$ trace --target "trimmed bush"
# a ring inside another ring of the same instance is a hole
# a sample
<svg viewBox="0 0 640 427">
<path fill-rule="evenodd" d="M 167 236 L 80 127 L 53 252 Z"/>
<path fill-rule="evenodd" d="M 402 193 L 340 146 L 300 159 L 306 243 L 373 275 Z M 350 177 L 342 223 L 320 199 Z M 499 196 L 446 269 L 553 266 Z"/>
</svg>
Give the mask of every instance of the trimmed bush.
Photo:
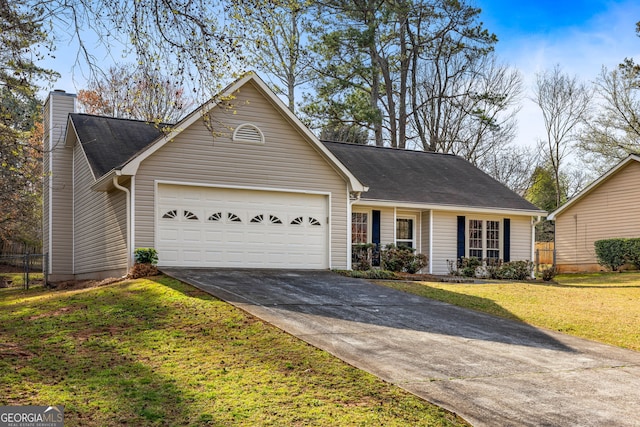
<svg viewBox="0 0 640 427">
<path fill-rule="evenodd" d="M 617 271 L 622 266 L 627 263 L 630 258 L 629 250 L 630 246 L 628 242 L 630 239 L 619 238 L 614 239 L 607 239 L 595 241 L 594 245 L 597 258 L 599 264 L 613 271 Z"/>
</svg>

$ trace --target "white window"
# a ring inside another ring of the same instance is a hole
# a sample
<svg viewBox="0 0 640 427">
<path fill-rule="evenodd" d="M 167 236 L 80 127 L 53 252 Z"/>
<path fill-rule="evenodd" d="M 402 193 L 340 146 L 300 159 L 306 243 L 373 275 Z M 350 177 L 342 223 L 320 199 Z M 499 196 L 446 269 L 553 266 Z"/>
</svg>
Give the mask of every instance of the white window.
<svg viewBox="0 0 640 427">
<path fill-rule="evenodd" d="M 361 244 L 368 243 L 368 213 L 353 212 L 352 215 L 351 233 L 352 237 L 352 244 Z"/>
<path fill-rule="evenodd" d="M 488 220 L 470 219 L 468 225 L 468 256 L 483 259 L 500 259 L 501 253 L 501 238 L 500 221 L 494 220 Z"/>
<path fill-rule="evenodd" d="M 398 247 L 402 246 L 412 248 L 416 248 L 415 239 L 415 219 L 410 217 L 398 217 L 396 220 L 396 244 Z"/>
<path fill-rule="evenodd" d="M 483 258 L 483 220 L 475 220 L 471 219 L 473 220 L 469 220 L 469 257 Z"/>
</svg>

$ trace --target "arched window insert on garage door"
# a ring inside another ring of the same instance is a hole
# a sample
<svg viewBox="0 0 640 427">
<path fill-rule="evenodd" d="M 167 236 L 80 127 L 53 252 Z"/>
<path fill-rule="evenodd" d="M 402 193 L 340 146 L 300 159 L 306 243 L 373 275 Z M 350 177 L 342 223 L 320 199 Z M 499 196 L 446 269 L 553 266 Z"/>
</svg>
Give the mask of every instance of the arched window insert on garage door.
<svg viewBox="0 0 640 427">
<path fill-rule="evenodd" d="M 162 217 L 164 219 L 173 219 L 177 217 L 177 210 L 174 209 L 174 210 L 167 211 Z"/>
<path fill-rule="evenodd" d="M 186 210 L 184 210 L 183 214 L 185 219 L 190 220 L 198 220 L 198 219 L 197 215 L 190 211 Z"/>
</svg>

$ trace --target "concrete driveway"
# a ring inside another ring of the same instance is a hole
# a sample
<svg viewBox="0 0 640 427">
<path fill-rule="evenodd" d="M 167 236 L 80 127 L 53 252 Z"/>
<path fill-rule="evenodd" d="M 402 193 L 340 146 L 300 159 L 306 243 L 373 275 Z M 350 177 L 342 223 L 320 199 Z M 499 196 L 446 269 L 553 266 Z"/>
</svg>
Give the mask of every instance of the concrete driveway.
<svg viewBox="0 0 640 427">
<path fill-rule="evenodd" d="M 165 268 L 164 273 L 195 286 L 250 313 L 355 366 L 403 388 L 429 401 L 458 414 L 476 426 L 640 426 L 640 353 L 601 344 L 456 307 L 451 305 L 399 292 L 358 279 L 346 278 L 324 271 L 228 270 Z"/>
</svg>

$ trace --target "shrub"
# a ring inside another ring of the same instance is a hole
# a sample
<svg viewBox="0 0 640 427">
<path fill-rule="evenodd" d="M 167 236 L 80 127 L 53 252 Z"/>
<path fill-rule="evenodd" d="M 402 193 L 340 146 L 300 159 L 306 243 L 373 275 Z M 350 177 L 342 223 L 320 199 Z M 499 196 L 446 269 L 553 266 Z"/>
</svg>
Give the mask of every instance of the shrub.
<svg viewBox="0 0 640 427">
<path fill-rule="evenodd" d="M 611 239 L 599 240 L 594 243 L 597 259 L 599 264 L 612 270 L 612 271 L 616 271 L 627 262 L 628 254 L 628 248 L 627 239 L 617 238 L 619 239 Z"/>
<path fill-rule="evenodd" d="M 134 259 L 137 264 L 147 264 L 156 265 L 158 261 L 158 255 L 157 251 L 153 248 L 137 248 L 134 252 Z"/>
<path fill-rule="evenodd" d="M 466 277 L 476 277 L 477 270 L 482 267 L 482 262 L 480 258 L 474 257 L 466 258 L 462 257 L 455 261 L 449 261 L 449 269 L 451 274 L 454 275 Z"/>
<path fill-rule="evenodd" d="M 134 257 L 135 263 L 131 268 L 127 278 L 134 279 L 156 275 L 158 272 L 156 265 L 158 261 L 158 252 L 153 248 L 138 248 L 134 250 Z"/>
<path fill-rule="evenodd" d="M 373 249 L 377 245 L 370 243 L 365 244 L 357 244 L 353 245 L 352 250 L 352 262 L 354 270 L 365 271 L 370 270 L 372 266 L 372 257 Z"/>
<path fill-rule="evenodd" d="M 542 271 L 542 279 L 547 282 L 553 280 L 557 274 L 557 271 L 555 267 L 551 267 L 546 269 Z"/>
<path fill-rule="evenodd" d="M 449 270 L 452 275 L 457 275 L 470 278 L 477 277 L 487 277 L 492 279 L 519 280 L 525 280 L 531 277 L 535 265 L 529 261 L 519 261 L 503 262 L 502 260 L 490 259 L 483 260 L 476 257 L 469 258 L 460 258 L 455 263 L 449 260 Z"/>
<path fill-rule="evenodd" d="M 627 240 L 627 253 L 626 262 L 633 264 L 635 268 L 640 270 L 640 238 L 632 238 Z"/>
<path fill-rule="evenodd" d="M 415 249 L 406 247 L 399 247 L 393 244 L 389 244 L 381 253 L 381 266 L 383 269 L 395 272 L 407 272 L 411 274 L 414 274 L 426 266 L 428 262 L 426 255 L 422 254 L 414 254 Z"/>
<path fill-rule="evenodd" d="M 500 263 L 495 272 L 495 277 L 492 277 L 497 279 L 514 280 L 525 280 L 531 277 L 534 268 L 534 264 L 529 261 L 510 261 L 512 262 Z"/>
</svg>

